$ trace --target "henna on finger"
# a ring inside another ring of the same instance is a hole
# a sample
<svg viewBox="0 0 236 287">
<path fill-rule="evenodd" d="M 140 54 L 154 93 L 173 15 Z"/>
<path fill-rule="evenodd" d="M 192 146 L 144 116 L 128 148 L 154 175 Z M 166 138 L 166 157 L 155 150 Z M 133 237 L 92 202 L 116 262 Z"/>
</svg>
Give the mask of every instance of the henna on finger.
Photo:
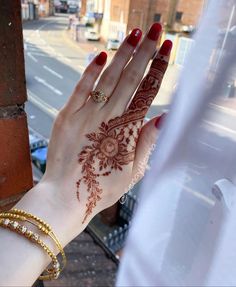
<svg viewBox="0 0 236 287">
<path fill-rule="evenodd" d="M 127 111 L 140 109 L 141 108 L 143 112 L 143 117 L 144 117 L 152 103 L 158 92 L 160 88 L 163 78 L 168 66 L 169 58 L 172 46 L 172 41 L 166 40 L 163 44 L 160 50 L 157 55 L 154 59 L 151 65 L 150 69 L 148 73 L 142 81 L 129 106 Z"/>
<path fill-rule="evenodd" d="M 82 223 L 84 223 L 102 198 L 102 188 L 100 184 L 100 178 L 109 176 L 113 171 L 122 172 L 124 167 L 134 162 L 136 146 L 143 122 L 146 113 L 158 91 L 163 77 L 168 65 L 168 57 L 160 54 L 154 59 L 149 72 L 142 82 L 129 107 L 125 113 L 121 116 L 116 117 L 107 122 L 102 122 L 99 127 L 98 131 L 87 134 L 86 136 L 89 141 L 89 145 L 85 146 L 78 156 L 78 162 L 82 169 L 81 170 L 82 175 L 76 183 L 77 189 L 77 198 L 80 202 L 80 188 L 82 183 L 86 186 L 88 194 L 85 214 Z"/>
</svg>

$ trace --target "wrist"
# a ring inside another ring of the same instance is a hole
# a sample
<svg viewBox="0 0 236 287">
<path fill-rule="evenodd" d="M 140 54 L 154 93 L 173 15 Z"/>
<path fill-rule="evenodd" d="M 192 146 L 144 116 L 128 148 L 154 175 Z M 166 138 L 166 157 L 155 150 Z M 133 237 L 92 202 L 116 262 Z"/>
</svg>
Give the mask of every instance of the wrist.
<svg viewBox="0 0 236 287">
<path fill-rule="evenodd" d="M 72 240 L 83 231 L 84 227 L 79 219 L 80 217 L 79 210 L 71 209 L 63 203 L 59 196 L 60 192 L 59 187 L 45 182 L 41 182 L 34 187 L 16 204 L 15 208 L 21 209 L 32 214 L 37 216 L 43 220 L 51 226 L 54 232 L 57 236 L 62 246 L 64 247 Z"/>
</svg>

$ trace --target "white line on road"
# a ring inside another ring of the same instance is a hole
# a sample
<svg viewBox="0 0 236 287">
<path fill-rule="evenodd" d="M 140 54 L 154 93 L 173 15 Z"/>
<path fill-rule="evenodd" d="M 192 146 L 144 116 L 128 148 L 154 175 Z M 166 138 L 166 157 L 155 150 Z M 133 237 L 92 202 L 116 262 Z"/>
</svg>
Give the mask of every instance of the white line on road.
<svg viewBox="0 0 236 287">
<path fill-rule="evenodd" d="M 212 199 L 197 191 L 192 189 L 192 188 L 185 186 L 180 183 L 183 190 L 191 194 L 197 198 L 197 199 L 201 200 L 206 203 L 210 205 L 210 206 L 214 206 L 215 204 L 215 203 Z"/>
<path fill-rule="evenodd" d="M 50 116 L 54 119 L 57 115 L 59 111 L 53 107 L 49 105 L 44 101 L 42 100 L 32 92 L 28 89 L 27 88 L 28 94 L 28 98 L 31 103 L 32 103 L 44 112 Z"/>
<path fill-rule="evenodd" d="M 230 115 L 235 116 L 236 116 L 236 110 L 235 110 L 231 108 L 226 107 L 212 103 L 208 104 L 213 108 L 217 110 L 222 111 Z"/>
<path fill-rule="evenodd" d="M 28 44 L 28 50 L 30 50 L 30 52 L 39 51 L 40 51 L 38 47 L 33 46 L 29 46 Z"/>
<path fill-rule="evenodd" d="M 27 52 L 28 57 L 30 57 L 33 61 L 37 63 L 39 61 L 29 52 Z"/>
<path fill-rule="evenodd" d="M 59 90 L 57 89 L 53 86 L 47 82 L 45 82 L 47 81 L 37 76 L 34 76 L 34 79 L 51 90 L 56 94 L 59 95 L 63 95 L 63 93 Z"/>
<path fill-rule="evenodd" d="M 214 146 L 200 140 L 198 140 L 199 143 L 208 147 L 217 151 L 223 151 L 219 148 Z"/>
<path fill-rule="evenodd" d="M 47 54 L 46 53 L 42 51 L 43 52 L 32 52 L 31 55 L 33 55 L 43 57 L 50 57 L 53 55 Z"/>
<path fill-rule="evenodd" d="M 61 79 L 63 79 L 63 76 L 56 72 L 47 66 L 45 65 L 44 64 L 43 68 L 50 72 L 52 74 Z"/>
<path fill-rule="evenodd" d="M 231 129 L 219 124 L 205 120 L 204 121 L 205 123 L 218 129 L 220 129 L 229 133 L 236 135 L 236 131 L 232 129 Z"/>
<path fill-rule="evenodd" d="M 62 59 L 63 59 L 68 62 L 72 62 L 71 59 L 69 59 L 60 53 L 56 53 L 56 55 Z"/>
</svg>

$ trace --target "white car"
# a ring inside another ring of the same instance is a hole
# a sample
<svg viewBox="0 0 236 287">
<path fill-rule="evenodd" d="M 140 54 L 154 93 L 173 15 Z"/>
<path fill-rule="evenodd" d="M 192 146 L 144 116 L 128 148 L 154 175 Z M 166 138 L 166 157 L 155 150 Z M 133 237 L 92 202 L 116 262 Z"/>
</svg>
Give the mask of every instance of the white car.
<svg viewBox="0 0 236 287">
<path fill-rule="evenodd" d="M 98 41 L 100 40 L 100 36 L 98 32 L 94 30 L 89 30 L 85 32 L 85 38 L 88 40 L 94 41 Z"/>
<path fill-rule="evenodd" d="M 120 41 L 116 39 L 108 39 L 107 45 L 107 49 L 110 50 L 116 50 L 118 49 L 120 45 Z"/>
</svg>

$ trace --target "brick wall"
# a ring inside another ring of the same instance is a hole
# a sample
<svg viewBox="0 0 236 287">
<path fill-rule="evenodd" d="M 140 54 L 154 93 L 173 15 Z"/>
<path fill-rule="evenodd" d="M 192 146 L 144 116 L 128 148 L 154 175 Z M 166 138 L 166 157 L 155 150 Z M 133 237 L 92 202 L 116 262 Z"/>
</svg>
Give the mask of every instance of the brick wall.
<svg viewBox="0 0 236 287">
<path fill-rule="evenodd" d="M 12 203 L 16 202 L 26 191 L 32 187 L 32 175 L 30 159 L 28 131 L 26 115 L 23 106 L 27 98 L 26 94 L 23 49 L 23 44 L 21 18 L 20 1 L 16 1 L 2 0 L 0 7 L 0 56 L 0 145 L 0 209 L 4 209 Z"/>
<path fill-rule="evenodd" d="M 134 28 L 137 27 L 142 28 L 140 29 L 144 30 L 146 26 L 148 10 L 149 6 L 148 0 L 131 0 L 130 3 L 128 18 L 128 28 L 127 30 L 129 31 Z"/>
<path fill-rule="evenodd" d="M 114 22 L 127 23 L 128 21 L 130 5 L 130 0 L 121 0 L 123 1 L 117 0 L 111 0 L 110 11 L 110 21 Z"/>
<path fill-rule="evenodd" d="M 183 12 L 182 20 L 181 22 L 185 25 L 191 25 L 195 26 L 198 22 L 198 20 L 202 13 L 202 11 L 204 7 L 204 0 L 179 0 L 179 2 L 177 6 L 176 11 Z"/>
</svg>

